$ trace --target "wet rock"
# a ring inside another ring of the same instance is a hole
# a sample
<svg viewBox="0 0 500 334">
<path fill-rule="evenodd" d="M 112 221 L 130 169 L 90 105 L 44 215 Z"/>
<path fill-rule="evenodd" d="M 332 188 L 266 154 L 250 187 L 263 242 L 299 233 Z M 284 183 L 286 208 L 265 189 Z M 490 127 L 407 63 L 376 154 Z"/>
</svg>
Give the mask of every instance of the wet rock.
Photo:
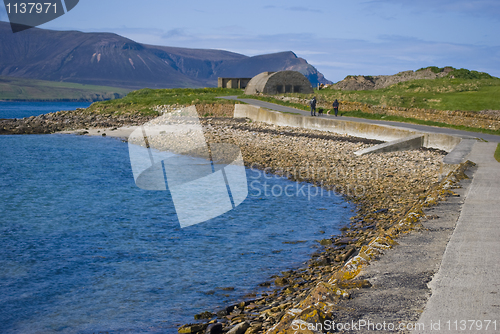
<svg viewBox="0 0 500 334">
<path fill-rule="evenodd" d="M 278 277 L 277 279 L 276 277 L 275 284 L 278 286 L 284 286 L 289 284 L 289 280 L 284 277 Z"/>
<path fill-rule="evenodd" d="M 217 317 L 220 318 L 224 317 L 224 316 L 228 315 L 228 313 L 226 309 L 222 310 L 221 310 L 217 312 Z"/>
<path fill-rule="evenodd" d="M 333 243 L 331 239 L 323 239 L 319 241 L 320 244 L 324 246 L 331 245 Z"/>
<path fill-rule="evenodd" d="M 246 331 L 250 326 L 250 324 L 249 323 L 245 321 L 235 326 L 226 333 L 229 334 L 244 334 Z"/>
<path fill-rule="evenodd" d="M 334 243 L 336 244 L 334 245 L 347 245 L 353 243 L 354 243 L 358 240 L 355 238 L 346 237 L 344 238 L 336 239 Z"/>
<path fill-rule="evenodd" d="M 208 326 L 208 324 L 187 324 L 182 326 L 178 329 L 178 333 L 183 334 L 187 334 L 196 333 L 202 331 L 204 331 Z"/>
<path fill-rule="evenodd" d="M 354 255 L 355 249 L 356 248 L 352 248 L 350 249 L 346 252 L 346 253 L 341 256 L 340 257 L 341 261 L 346 261 L 353 253 Z"/>
<path fill-rule="evenodd" d="M 206 311 L 195 315 L 194 318 L 195 320 L 206 319 L 210 319 L 215 316 L 214 315 L 213 313 Z"/>
<path fill-rule="evenodd" d="M 220 323 L 213 323 L 215 324 L 210 324 L 207 328 L 205 332 L 205 334 L 221 334 L 223 331 L 223 325 Z"/>
<path fill-rule="evenodd" d="M 246 334 L 256 334 L 261 332 L 262 328 L 262 324 L 261 323 L 259 324 L 253 325 L 246 330 L 245 333 Z"/>
</svg>

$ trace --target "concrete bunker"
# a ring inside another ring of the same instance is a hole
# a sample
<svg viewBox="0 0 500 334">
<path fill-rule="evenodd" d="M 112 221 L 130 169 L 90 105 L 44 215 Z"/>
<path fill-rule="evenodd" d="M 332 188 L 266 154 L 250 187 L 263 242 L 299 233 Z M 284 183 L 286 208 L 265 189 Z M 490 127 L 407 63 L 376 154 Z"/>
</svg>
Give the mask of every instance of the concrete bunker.
<svg viewBox="0 0 500 334">
<path fill-rule="evenodd" d="M 221 88 L 232 88 L 245 89 L 249 82 L 250 82 L 251 78 L 229 78 L 219 77 L 218 80 L 218 87 Z"/>
<path fill-rule="evenodd" d="M 253 95 L 261 93 L 270 95 L 288 93 L 294 93 L 311 94 L 314 92 L 311 84 L 305 76 L 299 72 L 295 71 L 280 71 L 278 72 L 263 72 L 252 78 L 246 87 L 245 92 L 246 95 Z"/>
</svg>

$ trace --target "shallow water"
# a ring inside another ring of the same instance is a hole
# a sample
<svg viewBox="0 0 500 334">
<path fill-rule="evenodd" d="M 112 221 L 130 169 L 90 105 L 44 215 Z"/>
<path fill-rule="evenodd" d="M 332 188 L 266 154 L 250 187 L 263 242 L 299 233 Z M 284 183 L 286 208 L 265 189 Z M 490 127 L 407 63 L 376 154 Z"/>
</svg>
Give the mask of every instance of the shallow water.
<svg viewBox="0 0 500 334">
<path fill-rule="evenodd" d="M 193 321 L 193 315 L 206 310 L 213 311 L 237 301 L 264 281 L 283 270 L 300 266 L 317 247 L 317 240 L 338 232 L 338 228 L 348 221 L 354 207 L 332 193 L 324 192 L 317 197 L 317 188 L 264 174 L 257 171 L 247 170 L 248 183 L 253 182 L 246 200 L 237 208 L 209 221 L 181 229 L 168 192 L 140 190 L 134 183 L 126 143 L 110 138 L 64 135 L 26 135 L 22 136 L 0 136 L 0 265 L 0 333 L 86 333 L 102 331 L 126 333 L 175 333 L 177 325 Z M 266 193 L 264 189 L 283 189 L 288 186 L 302 191 L 289 191 L 290 196 Z M 221 289 L 234 286 L 234 291 Z"/>
</svg>

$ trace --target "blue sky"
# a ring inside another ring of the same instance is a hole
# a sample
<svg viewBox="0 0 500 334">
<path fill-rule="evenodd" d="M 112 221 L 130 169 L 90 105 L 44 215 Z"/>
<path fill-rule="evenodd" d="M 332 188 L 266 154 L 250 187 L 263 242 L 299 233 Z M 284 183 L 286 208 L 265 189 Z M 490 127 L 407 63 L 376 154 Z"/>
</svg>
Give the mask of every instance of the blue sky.
<svg viewBox="0 0 500 334">
<path fill-rule="evenodd" d="M 442 67 L 447 65 L 487 72 L 500 78 L 500 0 L 352 0 L 340 1 L 334 0 L 307 2 L 294 0 L 282 1 L 238 1 L 212 0 L 208 1 L 188 0 L 181 1 L 155 0 L 132 1 L 126 0 L 80 0 L 79 4 L 69 13 L 40 27 L 45 29 L 66 30 L 77 30 L 87 32 L 113 32 L 142 43 L 195 48 L 211 48 L 227 50 L 251 56 L 259 54 L 291 50 L 314 66 L 329 79 L 336 82 L 348 75 L 369 75 L 392 74 L 405 70 L 413 70 L 432 65 Z M 4 5 L 0 4 L 0 20 L 7 21 Z"/>
</svg>

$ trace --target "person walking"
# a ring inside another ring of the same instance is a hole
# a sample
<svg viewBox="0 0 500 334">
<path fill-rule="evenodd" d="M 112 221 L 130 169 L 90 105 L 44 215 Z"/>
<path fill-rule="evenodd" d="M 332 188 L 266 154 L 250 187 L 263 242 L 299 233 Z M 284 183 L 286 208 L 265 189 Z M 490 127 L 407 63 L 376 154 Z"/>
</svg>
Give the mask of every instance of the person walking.
<svg viewBox="0 0 500 334">
<path fill-rule="evenodd" d="M 311 116 L 316 116 L 316 97 L 313 97 L 310 102 L 311 112 Z"/>
<path fill-rule="evenodd" d="M 334 109 L 335 116 L 337 117 L 338 113 L 339 103 L 337 99 L 336 98 L 332 105 Z"/>
</svg>

